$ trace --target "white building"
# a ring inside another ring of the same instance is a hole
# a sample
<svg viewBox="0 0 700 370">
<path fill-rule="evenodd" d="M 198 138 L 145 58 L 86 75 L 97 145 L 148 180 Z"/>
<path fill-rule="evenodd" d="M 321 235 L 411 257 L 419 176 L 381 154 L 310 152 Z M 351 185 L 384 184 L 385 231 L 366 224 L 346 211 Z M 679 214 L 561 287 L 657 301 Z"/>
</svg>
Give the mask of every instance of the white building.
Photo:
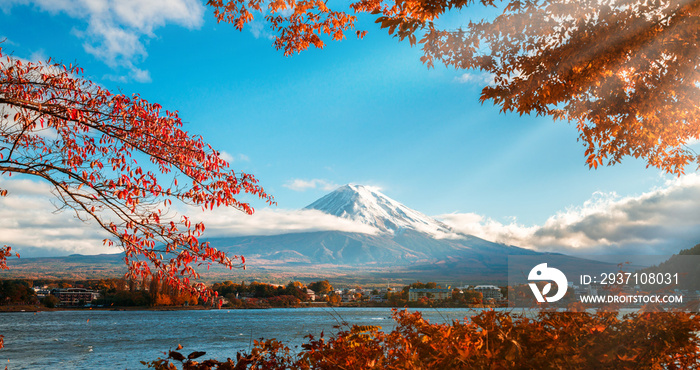
<svg viewBox="0 0 700 370">
<path fill-rule="evenodd" d="M 452 289 L 422 289 L 411 288 L 409 291 L 409 301 L 417 301 L 424 297 L 431 299 L 440 300 L 444 300 L 452 298 Z"/>
<path fill-rule="evenodd" d="M 498 300 L 502 300 L 503 296 L 499 287 L 492 285 L 479 285 L 473 288 L 476 291 L 482 293 L 483 300 L 491 299 Z"/>
<path fill-rule="evenodd" d="M 316 297 L 316 295 L 314 291 L 312 290 L 307 288 L 306 291 L 307 296 L 310 301 L 315 301 Z"/>
</svg>

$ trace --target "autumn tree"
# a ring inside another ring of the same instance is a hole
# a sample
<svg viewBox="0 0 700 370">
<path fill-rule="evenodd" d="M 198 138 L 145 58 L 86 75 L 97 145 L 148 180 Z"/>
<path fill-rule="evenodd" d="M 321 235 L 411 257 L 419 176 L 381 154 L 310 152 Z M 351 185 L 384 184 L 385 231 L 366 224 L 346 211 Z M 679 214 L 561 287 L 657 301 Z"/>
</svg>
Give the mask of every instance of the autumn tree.
<svg viewBox="0 0 700 370">
<path fill-rule="evenodd" d="M 34 291 L 31 287 L 31 282 L 16 280 L 0 280 L 0 305 L 11 304 L 30 304 L 36 300 L 36 295 Z"/>
<path fill-rule="evenodd" d="M 308 296 L 306 292 L 305 286 L 301 283 L 297 281 L 294 282 L 289 282 L 284 289 L 284 294 L 287 295 L 293 296 L 297 298 L 301 301 L 308 301 Z"/>
<path fill-rule="evenodd" d="M 321 295 L 323 294 L 327 294 L 333 292 L 333 286 L 327 281 L 329 280 L 322 280 L 324 281 L 319 281 L 312 283 L 308 285 L 308 288 L 312 290 L 317 294 Z"/>
<path fill-rule="evenodd" d="M 534 315 L 519 315 L 493 311 L 483 311 L 471 317 L 446 323 L 430 323 L 421 313 L 395 310 L 392 314 L 397 326 L 392 330 L 382 331 L 382 327 L 351 325 L 334 335 L 316 337 L 308 335 L 308 339 L 297 352 L 275 339 L 255 341 L 249 352 L 238 353 L 224 362 L 215 359 L 201 360 L 202 352 L 193 352 L 186 356 L 179 352 L 181 348 L 168 352 L 167 356 L 144 364 L 157 369 L 172 369 L 178 363 L 185 369 L 527 369 L 697 369 L 700 362 L 700 317 L 696 314 L 681 312 L 640 312 L 621 315 L 615 312 L 599 313 L 575 312 L 541 312 Z"/>
<path fill-rule="evenodd" d="M 254 213 L 250 204 L 239 200 L 239 196 L 246 193 L 272 203 L 272 199 L 250 174 L 234 172 L 220 154 L 200 138 L 184 131 L 177 111 L 163 110 L 159 104 L 149 102 L 137 95 L 115 94 L 83 77 L 81 68 L 53 63 L 28 63 L 3 55 L 0 48 L 0 173 L 5 177 L 17 174 L 38 179 L 50 185 L 59 207 L 72 211 L 81 219 L 90 222 L 109 233 L 103 243 L 122 247 L 131 280 L 151 276 L 179 290 L 187 289 L 196 294 L 207 293 L 203 284 L 195 282 L 199 275 L 195 269 L 197 265 L 216 263 L 231 268 L 245 266 L 243 257 L 229 256 L 199 239 L 205 227 L 176 212 L 173 203 L 211 210 L 217 207 L 233 207 L 249 214 Z M 4 246 L 0 255 L 0 268 L 6 268 L 6 259 L 10 254 L 10 246 Z M 0 189 L 0 196 L 9 196 L 8 191 Z"/>
<path fill-rule="evenodd" d="M 324 34 L 338 41 L 355 28 L 357 17 L 353 13 L 371 13 L 379 24 L 392 35 L 413 45 L 420 44 L 424 54 L 421 61 L 431 67 L 438 63 L 464 70 L 477 70 L 493 78 L 493 82 L 481 90 L 481 103 L 490 100 L 504 111 L 548 116 L 576 124 L 585 148 L 586 162 L 591 168 L 618 163 L 626 156 L 641 158 L 649 165 L 680 176 L 690 163 L 700 164 L 700 157 L 687 145 L 700 138 L 700 96 L 698 64 L 700 49 L 700 2 L 679 0 L 510 0 L 499 2 L 492 0 L 358 0 L 350 4 L 348 9 L 331 9 L 326 2 L 318 0 L 278 0 L 267 2 L 256 0 L 208 0 L 218 20 L 233 23 L 239 30 L 254 18 L 254 11 L 262 11 L 276 37 L 274 45 L 288 55 L 307 49 L 311 45 L 322 48 Z M 497 6 L 501 13 L 492 20 L 466 21 L 461 29 L 446 29 L 440 26 L 440 18 L 475 6 Z M 362 38 L 366 31 L 357 30 L 357 35 Z"/>
</svg>

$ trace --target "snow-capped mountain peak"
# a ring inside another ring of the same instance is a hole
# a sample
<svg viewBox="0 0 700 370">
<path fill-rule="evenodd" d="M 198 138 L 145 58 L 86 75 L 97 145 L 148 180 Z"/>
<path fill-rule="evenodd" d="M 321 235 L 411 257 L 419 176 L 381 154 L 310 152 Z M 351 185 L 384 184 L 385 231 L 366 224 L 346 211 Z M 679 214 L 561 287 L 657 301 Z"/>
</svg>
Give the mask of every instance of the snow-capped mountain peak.
<svg viewBox="0 0 700 370">
<path fill-rule="evenodd" d="M 450 227 L 432 218 L 405 206 L 381 193 L 375 188 L 361 185 L 349 184 L 340 187 L 309 205 L 304 209 L 315 209 L 339 217 L 353 220 L 375 227 L 381 231 L 393 233 L 399 232 L 405 229 L 411 229 L 440 238 L 448 237 L 455 234 Z"/>
</svg>

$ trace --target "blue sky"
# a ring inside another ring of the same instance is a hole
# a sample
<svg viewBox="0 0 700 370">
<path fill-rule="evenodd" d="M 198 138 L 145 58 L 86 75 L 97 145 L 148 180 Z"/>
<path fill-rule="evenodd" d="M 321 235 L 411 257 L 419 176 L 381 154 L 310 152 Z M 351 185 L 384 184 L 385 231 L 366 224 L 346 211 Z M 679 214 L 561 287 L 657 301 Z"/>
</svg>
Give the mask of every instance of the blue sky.
<svg viewBox="0 0 700 370">
<path fill-rule="evenodd" d="M 292 210 L 304 207 L 337 185 L 354 183 L 378 186 L 389 196 L 428 215 L 471 214 L 504 226 L 541 227 L 558 214 L 583 211 L 602 197 L 611 204 L 665 189 L 675 180 L 654 169 L 646 169 L 643 162 L 628 158 L 614 167 L 591 170 L 584 164 L 583 146 L 577 142 L 578 133 L 572 125 L 547 118 L 502 114 L 490 102 L 482 105 L 477 101 L 484 80 L 478 73 L 443 68 L 427 69 L 419 60 L 421 51 L 388 36 L 367 18 L 361 18 L 360 27 L 369 31 L 364 40 L 349 39 L 286 58 L 275 49 L 262 21 L 239 33 L 230 24 L 216 24 L 211 11 L 195 0 L 160 0 L 147 3 L 98 0 L 0 0 L 0 38 L 6 38 L 2 53 L 32 60 L 51 58 L 83 67 L 86 75 L 103 86 L 129 94 L 136 93 L 171 110 L 178 110 L 189 132 L 197 134 L 233 159 L 232 167 L 255 174 L 267 190 L 275 196 L 280 210 Z"/>
</svg>

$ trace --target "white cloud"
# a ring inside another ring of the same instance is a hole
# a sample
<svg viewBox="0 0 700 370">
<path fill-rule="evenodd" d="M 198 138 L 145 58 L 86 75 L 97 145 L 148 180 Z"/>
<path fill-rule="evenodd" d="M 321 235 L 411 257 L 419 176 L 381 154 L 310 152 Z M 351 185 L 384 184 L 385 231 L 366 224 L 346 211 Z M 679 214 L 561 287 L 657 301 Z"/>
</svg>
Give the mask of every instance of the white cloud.
<svg viewBox="0 0 700 370">
<path fill-rule="evenodd" d="M 8 195 L 0 198 L 0 245 L 10 245 L 21 254 L 34 248 L 39 248 L 51 255 L 60 255 L 76 253 L 85 254 L 116 253 L 121 250 L 114 247 L 110 248 L 102 245 L 102 240 L 107 237 L 107 233 L 98 228 L 94 227 L 94 223 L 86 223 L 77 219 L 72 211 L 56 212 L 56 208 L 51 202 L 51 187 L 44 183 L 23 179 L 10 179 L 2 177 L 0 183 L 0 188 L 8 190 Z"/>
<path fill-rule="evenodd" d="M 219 151 L 219 156 L 230 164 L 234 162 L 239 161 L 247 162 L 249 161 L 249 157 L 243 154 L 234 155 L 229 153 L 225 151 Z"/>
<path fill-rule="evenodd" d="M 222 159 L 228 162 L 229 164 L 235 161 L 235 160 L 234 156 L 229 153 L 225 151 L 220 151 L 219 155 L 221 159 Z"/>
<path fill-rule="evenodd" d="M 35 195 L 44 196 L 50 194 L 51 188 L 47 183 L 41 183 L 25 179 L 11 179 L 4 178 L 2 182 L 0 182 L 0 188 L 8 190 L 8 196 L 16 196 L 25 197 Z"/>
<path fill-rule="evenodd" d="M 506 224 L 473 213 L 461 214 L 455 213 L 436 216 L 458 231 L 481 237 L 488 240 L 544 251 L 568 253 L 645 253 L 668 254 L 700 243 L 700 176 L 693 174 L 667 182 L 663 188 L 653 190 L 640 196 L 622 198 L 614 194 L 597 193 L 581 206 L 565 210 L 549 218 L 542 226 L 525 226 L 514 221 Z"/>
<path fill-rule="evenodd" d="M 30 55 L 29 60 L 35 63 L 40 62 L 44 63 L 46 62 L 48 58 L 45 54 L 44 49 L 40 49 L 35 51 Z"/>
<path fill-rule="evenodd" d="M 76 218 L 70 209 L 57 213 L 52 201 L 51 187 L 46 183 L 25 179 L 14 178 L 0 177 L 0 189 L 8 189 L 8 195 L 0 198 L 0 245 L 10 245 L 21 253 L 27 252 L 29 256 L 48 255 L 118 253 L 120 248 L 103 246 L 102 240 L 111 236 L 91 222 L 84 222 Z M 204 222 L 206 227 L 205 237 L 241 236 L 246 235 L 270 235 L 287 233 L 332 230 L 373 234 L 379 232 L 376 228 L 350 220 L 340 218 L 315 210 L 286 210 L 265 208 L 257 210 L 252 216 L 231 208 L 220 208 L 206 212 L 196 207 L 178 207 L 183 209 L 193 222 Z"/>
<path fill-rule="evenodd" d="M 495 75 L 488 73 L 478 71 L 480 72 L 467 72 L 462 74 L 461 76 L 455 77 L 455 80 L 460 83 L 464 83 L 484 85 L 494 85 L 494 79 Z"/>
<path fill-rule="evenodd" d="M 53 14 L 62 13 L 74 18 L 84 20 L 87 24 L 81 29 L 75 29 L 73 33 L 83 41 L 83 48 L 113 68 L 125 68 L 128 72 L 129 78 L 141 82 L 150 82 L 150 73 L 135 66 L 147 55 L 145 44 L 149 39 L 155 37 L 154 30 L 167 24 L 176 24 L 191 29 L 202 26 L 205 7 L 198 0 L 151 0 L 147 1 L 137 0 L 0 0 L 4 11 L 8 12 L 13 5 L 32 5 L 36 8 Z"/>
<path fill-rule="evenodd" d="M 371 234 L 375 234 L 379 232 L 376 228 L 361 223 L 327 214 L 317 210 L 288 210 L 267 208 L 258 210 L 252 215 L 248 215 L 233 209 L 218 208 L 212 211 L 203 212 L 199 209 L 192 209 L 187 212 L 193 219 L 204 223 L 206 227 L 205 237 L 243 236 L 250 235 L 273 235 L 289 233 L 334 230 L 348 232 L 355 232 Z"/>
<path fill-rule="evenodd" d="M 269 23 L 263 19 L 264 15 L 259 14 L 255 16 L 261 19 L 255 19 L 251 21 L 247 25 L 250 31 L 254 38 L 258 39 L 262 37 L 262 38 L 270 40 L 274 40 L 275 36 L 269 28 Z"/>
<path fill-rule="evenodd" d="M 151 81 L 150 72 L 146 70 L 142 70 L 134 67 L 133 66 L 130 72 L 130 77 L 137 82 L 146 83 Z"/>
<path fill-rule="evenodd" d="M 700 176 L 692 174 L 668 182 L 662 187 L 634 197 L 620 197 L 614 194 L 597 193 L 583 205 L 559 212 L 541 225 L 528 226 L 519 224 L 515 219 L 505 224 L 475 213 L 455 213 L 436 216 L 460 232 L 481 237 L 488 240 L 539 250 L 576 254 L 602 253 L 619 254 L 671 254 L 700 242 Z M 9 190 L 8 197 L 0 197 L 0 245 L 7 244 L 17 247 L 32 247 L 53 250 L 53 254 L 79 253 L 83 254 L 116 253 L 120 249 L 101 246 L 106 234 L 101 229 L 76 219 L 71 211 L 56 213 L 51 201 L 50 185 L 13 176 L 11 179 L 0 177 L 0 188 Z M 258 209 L 252 217 L 234 209 L 221 209 L 205 212 L 198 208 L 186 209 L 194 221 L 203 221 L 206 226 L 205 237 L 284 234 L 282 233 L 336 230 L 350 232 L 377 233 L 372 227 L 312 210 Z M 319 186 L 318 182 L 299 180 L 298 187 L 313 182 L 313 186 Z"/>
<path fill-rule="evenodd" d="M 283 186 L 295 191 L 305 191 L 311 189 L 320 189 L 326 191 L 330 191 L 334 190 L 340 186 L 327 180 L 319 179 L 304 180 L 302 179 L 294 179 L 289 181 L 285 184 Z"/>
</svg>

